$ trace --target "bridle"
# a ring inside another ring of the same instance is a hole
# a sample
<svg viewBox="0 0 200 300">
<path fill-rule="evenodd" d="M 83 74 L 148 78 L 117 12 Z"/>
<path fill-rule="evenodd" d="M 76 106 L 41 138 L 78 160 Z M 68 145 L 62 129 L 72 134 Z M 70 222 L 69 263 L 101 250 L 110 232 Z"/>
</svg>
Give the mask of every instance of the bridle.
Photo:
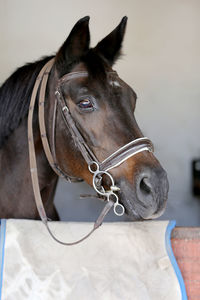
<svg viewBox="0 0 200 300">
<path fill-rule="evenodd" d="M 136 139 L 123 146 L 101 162 L 100 163 L 85 141 L 82 135 L 77 127 L 68 107 L 66 99 L 63 96 L 61 88 L 63 84 L 73 79 L 78 78 L 87 77 L 88 73 L 84 71 L 70 73 L 66 74 L 58 80 L 55 93 L 55 97 L 52 132 L 52 146 L 51 148 L 47 137 L 44 112 L 45 96 L 46 88 L 49 74 L 53 66 L 55 59 L 54 57 L 43 66 L 36 80 L 33 90 L 30 103 L 28 119 L 28 130 L 29 152 L 30 168 L 35 201 L 40 217 L 53 239 L 64 245 L 73 245 L 79 243 L 85 239 L 101 225 L 105 217 L 112 207 L 113 207 L 115 215 L 121 216 L 124 214 L 125 210 L 123 205 L 119 203 L 117 192 L 121 189 L 115 185 L 114 179 L 108 171 L 120 165 L 126 160 L 136 154 L 143 151 L 148 151 L 153 152 L 153 144 L 148 138 L 144 137 Z M 75 180 L 75 178 L 65 173 L 60 167 L 57 162 L 55 144 L 55 132 L 56 114 L 57 106 L 59 106 L 63 119 L 69 131 L 76 146 L 81 153 L 87 164 L 89 170 L 93 176 L 92 183 L 95 190 L 101 197 L 103 196 L 107 200 L 106 204 L 95 223 L 93 229 L 84 237 L 76 242 L 66 243 L 61 241 L 56 238 L 50 229 L 48 223 L 49 219 L 46 215 L 40 192 L 36 158 L 33 134 L 33 115 L 36 98 L 40 86 L 39 99 L 39 121 L 40 133 L 44 151 L 50 165 L 57 175 L 65 178 L 66 180 L 71 181 Z M 105 190 L 102 183 L 102 180 L 106 175 L 111 183 L 109 190 Z"/>
</svg>

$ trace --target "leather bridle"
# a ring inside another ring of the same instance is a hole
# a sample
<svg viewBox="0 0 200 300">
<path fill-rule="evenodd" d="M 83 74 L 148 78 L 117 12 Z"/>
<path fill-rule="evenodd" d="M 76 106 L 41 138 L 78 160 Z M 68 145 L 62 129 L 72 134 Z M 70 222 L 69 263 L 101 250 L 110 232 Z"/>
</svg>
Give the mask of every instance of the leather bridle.
<svg viewBox="0 0 200 300">
<path fill-rule="evenodd" d="M 136 139 L 123 146 L 101 162 L 100 163 L 85 141 L 82 135 L 77 127 L 68 107 L 67 101 L 64 97 L 61 89 L 63 84 L 77 78 L 87 77 L 88 73 L 84 71 L 68 73 L 58 80 L 55 93 L 55 100 L 53 116 L 52 139 L 52 146 L 51 148 L 47 137 L 44 112 L 45 96 L 46 88 L 49 74 L 56 58 L 54 58 L 47 62 L 40 72 L 36 80 L 33 90 L 29 109 L 28 122 L 28 130 L 29 152 L 30 168 L 33 188 L 36 205 L 41 219 L 52 237 L 58 242 L 64 245 L 73 245 L 79 243 L 85 239 L 101 225 L 105 217 L 112 207 L 114 208 L 114 213 L 119 216 L 123 215 L 125 210 L 123 205 L 119 203 L 117 192 L 121 189 L 115 185 L 114 179 L 108 171 L 120 165 L 126 160 L 136 154 L 143 151 L 148 151 L 153 152 L 153 144 L 148 138 L 144 137 Z M 76 146 L 81 153 L 87 164 L 89 170 L 93 176 L 93 187 L 97 193 L 107 199 L 106 204 L 94 225 L 93 229 L 84 237 L 78 241 L 70 243 L 66 243 L 61 241 L 56 238 L 50 229 L 48 223 L 49 220 L 46 215 L 40 192 L 36 158 L 33 134 L 33 115 L 36 98 L 40 86 L 39 99 L 39 121 L 40 133 L 44 151 L 50 165 L 57 175 L 63 177 L 69 181 L 74 181 L 76 178 L 66 174 L 58 164 L 56 159 L 55 138 L 55 132 L 56 114 L 57 106 L 59 106 L 63 119 L 69 131 Z M 105 190 L 102 183 L 103 176 L 107 176 L 111 184 L 109 190 Z"/>
</svg>

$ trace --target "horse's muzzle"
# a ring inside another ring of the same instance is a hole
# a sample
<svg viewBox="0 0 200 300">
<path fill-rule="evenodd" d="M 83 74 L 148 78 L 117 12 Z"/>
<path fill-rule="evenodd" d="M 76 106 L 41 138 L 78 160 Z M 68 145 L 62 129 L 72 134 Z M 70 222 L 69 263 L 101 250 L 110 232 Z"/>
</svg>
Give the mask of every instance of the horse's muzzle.
<svg viewBox="0 0 200 300">
<path fill-rule="evenodd" d="M 153 219 L 157 218 L 162 215 L 165 209 L 168 193 L 169 186 L 166 171 L 160 166 L 156 168 L 144 167 L 138 174 L 134 176 L 134 181 L 132 185 L 124 179 L 120 180 L 119 185 L 120 183 L 120 200 L 125 207 L 126 213 L 131 217 L 136 220 L 143 219 Z"/>
</svg>

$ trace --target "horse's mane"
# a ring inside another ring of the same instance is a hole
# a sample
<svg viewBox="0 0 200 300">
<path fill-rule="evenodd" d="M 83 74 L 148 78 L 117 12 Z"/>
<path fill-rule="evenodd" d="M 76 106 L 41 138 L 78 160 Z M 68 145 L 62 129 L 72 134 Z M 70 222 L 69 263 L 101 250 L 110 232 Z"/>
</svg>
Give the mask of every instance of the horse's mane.
<svg viewBox="0 0 200 300">
<path fill-rule="evenodd" d="M 35 62 L 27 64 L 19 68 L 4 82 L 0 88 L 0 148 L 2 147 L 5 141 L 11 134 L 20 124 L 21 120 L 22 120 L 27 116 L 29 107 L 30 99 L 33 87 L 37 76 L 39 72 L 43 66 L 51 57 L 47 57 Z"/>
</svg>

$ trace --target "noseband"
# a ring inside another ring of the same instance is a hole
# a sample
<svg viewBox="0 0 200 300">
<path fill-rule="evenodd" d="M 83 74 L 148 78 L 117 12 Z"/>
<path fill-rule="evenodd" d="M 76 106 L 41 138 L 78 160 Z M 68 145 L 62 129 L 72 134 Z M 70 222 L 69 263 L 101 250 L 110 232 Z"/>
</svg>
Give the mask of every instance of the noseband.
<svg viewBox="0 0 200 300">
<path fill-rule="evenodd" d="M 124 214 L 125 210 L 123 205 L 119 203 L 117 192 L 121 189 L 115 185 L 114 177 L 107 171 L 117 167 L 129 158 L 140 152 L 145 151 L 153 152 L 153 144 L 148 138 L 144 137 L 136 139 L 123 146 L 101 162 L 100 163 L 91 149 L 90 149 L 76 125 L 68 107 L 67 102 L 62 93 L 61 88 L 63 84 L 68 82 L 73 79 L 89 76 L 87 72 L 76 72 L 68 73 L 58 80 L 58 81 L 55 93 L 55 101 L 53 121 L 52 142 L 52 150 L 51 150 L 47 136 L 45 124 L 44 112 L 45 94 L 48 77 L 55 60 L 54 57 L 43 67 L 38 76 L 33 89 L 29 110 L 28 121 L 28 130 L 29 152 L 30 167 L 33 189 L 37 208 L 42 221 L 46 226 L 51 236 L 58 242 L 64 245 L 73 245 L 79 243 L 89 236 L 93 232 L 102 224 L 103 220 L 112 207 L 113 207 L 115 215 L 121 216 Z M 74 180 L 74 178 L 65 173 L 60 167 L 57 162 L 56 157 L 54 134 L 55 130 L 55 122 L 57 106 L 59 106 L 63 119 L 71 135 L 76 146 L 81 153 L 87 164 L 90 172 L 93 176 L 92 183 L 96 192 L 107 200 L 106 204 L 94 225 L 93 229 L 84 237 L 78 241 L 70 243 L 65 243 L 57 239 L 51 231 L 48 224 L 49 219 L 47 218 L 40 193 L 35 150 L 33 135 L 33 128 L 32 124 L 34 107 L 37 93 L 40 86 L 39 101 L 39 122 L 41 138 L 43 144 L 43 148 L 49 163 L 58 176 L 65 177 L 66 180 L 70 181 Z M 102 183 L 103 177 L 107 177 L 111 184 L 108 190 L 105 189 Z M 108 72 L 112 74 L 117 72 Z"/>
</svg>

